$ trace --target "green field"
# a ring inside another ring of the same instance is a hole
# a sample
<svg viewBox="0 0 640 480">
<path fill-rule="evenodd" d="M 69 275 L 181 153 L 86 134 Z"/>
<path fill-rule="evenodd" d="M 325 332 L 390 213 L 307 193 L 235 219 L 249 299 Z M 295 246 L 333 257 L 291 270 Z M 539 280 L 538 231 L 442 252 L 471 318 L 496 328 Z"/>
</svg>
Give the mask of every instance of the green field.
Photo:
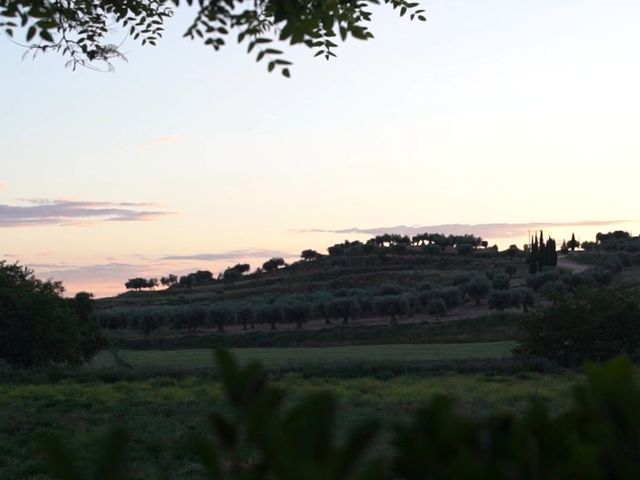
<svg viewBox="0 0 640 480">
<path fill-rule="evenodd" d="M 503 342 L 448 344 L 390 345 L 308 348 L 255 348 L 233 349 L 232 351 L 241 362 L 258 360 L 267 368 L 293 368 L 342 365 L 347 364 L 382 364 L 399 363 L 406 364 L 454 360 L 495 359 L 510 357 L 516 342 Z M 210 349 L 180 349 L 176 350 L 123 350 L 117 353 L 119 358 L 134 368 L 156 367 L 161 368 L 180 368 L 189 369 L 213 366 L 213 356 Z"/>
<path fill-rule="evenodd" d="M 157 478 L 158 469 L 168 474 L 167 478 L 196 479 L 204 478 L 192 460 L 178 453 L 164 454 L 156 461 L 150 451 L 159 443 L 177 448 L 192 432 L 208 432 L 208 413 L 215 409 L 225 409 L 219 383 L 194 377 L 172 378 L 159 377 L 144 381 L 121 381 L 113 383 L 76 383 L 68 380 L 55 384 L 1 384 L 0 390 L 0 479 L 19 479 L 44 480 L 44 465 L 37 448 L 39 438 L 44 435 L 57 435 L 68 439 L 82 462 L 93 456 L 103 434 L 115 423 L 127 426 L 132 433 L 132 447 L 129 453 L 137 479 Z M 468 415 L 481 415 L 503 410 L 522 411 L 531 399 L 548 403 L 554 411 L 560 411 L 567 405 L 571 387 L 580 377 L 577 373 L 560 374 L 531 374 L 512 376 L 462 375 L 458 374 L 427 377 L 404 375 L 383 380 L 367 377 L 348 379 L 325 377 L 304 378 L 295 374 L 285 375 L 275 382 L 292 399 L 320 390 L 333 392 L 340 404 L 339 425 L 344 426 L 372 416 L 388 422 L 406 419 L 417 406 L 441 393 L 455 399 L 460 410 Z"/>
</svg>

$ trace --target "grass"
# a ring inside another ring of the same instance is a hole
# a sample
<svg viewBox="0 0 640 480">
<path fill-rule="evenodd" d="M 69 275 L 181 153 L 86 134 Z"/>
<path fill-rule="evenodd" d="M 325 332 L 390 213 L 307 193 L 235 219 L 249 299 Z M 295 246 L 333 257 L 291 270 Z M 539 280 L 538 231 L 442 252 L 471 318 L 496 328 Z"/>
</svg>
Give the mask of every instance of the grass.
<svg viewBox="0 0 640 480">
<path fill-rule="evenodd" d="M 203 479 L 202 473 L 193 466 L 194 462 L 180 453 L 179 447 L 193 432 L 208 432 L 208 412 L 225 409 L 219 384 L 193 377 L 173 378 L 159 377 L 143 381 L 105 383 L 78 383 L 67 381 L 54 384 L 1 384 L 0 390 L 0 479 L 44 480 L 44 465 L 38 453 L 38 437 L 54 435 L 67 438 L 82 463 L 95 455 L 102 436 L 113 423 L 124 425 L 133 433 L 130 454 L 136 478 L 156 478 L 158 471 L 166 472 L 167 478 L 184 479 Z M 352 425 L 367 417 L 378 417 L 388 424 L 405 419 L 420 405 L 441 393 L 456 399 L 459 410 L 470 415 L 484 415 L 503 410 L 522 411 L 531 399 L 546 402 L 556 413 L 567 406 L 571 386 L 582 377 L 578 374 L 566 371 L 563 375 L 533 374 L 510 376 L 487 376 L 482 374 L 427 377 L 405 375 L 383 380 L 366 377 L 346 379 L 328 377 L 310 379 L 294 374 L 285 375 L 275 382 L 292 397 L 300 397 L 320 390 L 332 392 L 340 402 L 338 425 Z M 163 453 L 156 458 L 151 453 L 159 444 L 173 447 L 173 454 Z"/>
<path fill-rule="evenodd" d="M 515 346 L 515 342 L 494 342 L 488 343 L 401 345 L 383 345 L 315 348 L 256 348 L 234 349 L 233 352 L 242 363 L 257 359 L 268 369 L 296 368 L 315 367 L 328 365 L 337 368 L 343 365 L 370 363 L 386 365 L 393 363 L 411 364 L 438 361 L 507 358 L 511 356 L 511 351 Z M 118 357 L 133 368 L 164 367 L 175 369 L 192 369 L 213 366 L 213 357 L 210 349 L 181 349 L 179 350 L 122 350 L 118 352 Z"/>
</svg>

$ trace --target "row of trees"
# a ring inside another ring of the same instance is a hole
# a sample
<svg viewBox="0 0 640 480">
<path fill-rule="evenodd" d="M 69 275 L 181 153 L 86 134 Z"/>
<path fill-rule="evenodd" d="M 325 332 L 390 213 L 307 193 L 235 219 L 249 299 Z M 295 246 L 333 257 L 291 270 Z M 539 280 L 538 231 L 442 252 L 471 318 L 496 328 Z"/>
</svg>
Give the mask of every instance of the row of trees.
<svg viewBox="0 0 640 480">
<path fill-rule="evenodd" d="M 390 282 L 370 289 L 340 289 L 333 291 L 321 291 L 310 294 L 292 294 L 270 297 L 256 297 L 234 301 L 225 301 L 212 304 L 192 304 L 181 306 L 131 308 L 117 308 L 100 312 L 97 317 L 104 328 L 134 328 L 149 332 L 161 326 L 190 329 L 202 327 L 223 329 L 227 325 L 243 325 L 243 329 L 254 328 L 255 324 L 270 324 L 273 330 L 281 323 L 295 324 L 299 329 L 310 319 L 322 319 L 328 324 L 337 321 L 347 324 L 354 319 L 361 317 L 381 316 L 388 317 L 391 324 L 395 324 L 403 317 L 410 317 L 416 313 L 423 312 L 435 317 L 445 315 L 449 309 L 455 308 L 468 301 L 473 301 L 477 306 L 495 290 L 509 290 L 511 265 L 507 265 L 506 272 L 489 272 L 485 275 L 458 275 L 451 286 L 437 287 L 427 280 L 409 287 Z M 489 304 L 495 308 L 528 308 L 532 303 L 533 290 L 525 289 L 527 294 L 514 293 L 521 301 L 512 300 L 508 307 L 503 304 Z"/>
<path fill-rule="evenodd" d="M 138 277 L 130 279 L 125 282 L 125 289 L 132 290 L 153 289 L 160 284 L 165 287 L 171 287 L 175 285 L 188 288 L 199 285 L 210 283 L 217 280 L 222 281 L 234 282 L 250 272 L 251 266 L 246 263 L 241 263 L 226 268 L 216 279 L 210 270 L 199 270 L 179 277 L 173 273 L 158 280 L 157 278 L 146 278 Z M 265 262 L 255 273 L 271 272 L 287 265 L 284 259 L 280 257 L 274 257 Z"/>
<path fill-rule="evenodd" d="M 396 253 L 425 253 L 431 255 L 438 254 L 448 249 L 454 249 L 460 254 L 468 254 L 480 247 L 488 248 L 488 242 L 479 237 L 471 235 L 450 235 L 423 233 L 412 237 L 395 234 L 386 234 L 374 237 L 364 242 L 346 240 L 342 243 L 336 244 L 328 248 L 329 256 L 354 255 L 368 255 L 387 252 Z"/>
<path fill-rule="evenodd" d="M 330 257 L 338 257 L 348 255 L 370 255 L 390 251 L 400 253 L 405 252 L 411 247 L 420 247 L 411 251 L 431 255 L 437 255 L 452 247 L 459 255 L 468 255 L 480 247 L 488 248 L 488 243 L 480 237 L 472 235 L 449 235 L 429 233 L 421 233 L 412 237 L 396 234 L 387 234 L 376 236 L 365 242 L 357 241 L 348 241 L 328 247 L 328 253 Z M 179 277 L 173 274 L 163 277 L 159 281 L 155 278 L 137 278 L 129 279 L 125 284 L 125 288 L 135 290 L 152 289 L 159 285 L 170 287 L 177 285 L 183 287 L 190 287 L 211 282 L 215 280 L 236 281 L 250 272 L 250 266 L 246 264 L 238 264 L 227 269 L 216 277 L 209 270 L 201 270 Z M 282 257 L 273 257 L 265 262 L 254 273 L 272 272 L 288 265 Z M 306 249 L 301 252 L 300 258 L 302 263 L 317 261 L 325 256 L 313 249 Z"/>
</svg>

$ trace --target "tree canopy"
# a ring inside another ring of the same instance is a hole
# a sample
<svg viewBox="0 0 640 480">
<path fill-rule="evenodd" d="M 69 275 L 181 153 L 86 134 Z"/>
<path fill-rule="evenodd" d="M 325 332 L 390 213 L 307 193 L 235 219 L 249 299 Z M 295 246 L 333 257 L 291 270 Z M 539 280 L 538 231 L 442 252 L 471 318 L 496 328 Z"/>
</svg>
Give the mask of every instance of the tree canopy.
<svg viewBox="0 0 640 480">
<path fill-rule="evenodd" d="M 17 264 L 10 264 L 0 261 L 0 359 L 12 364 L 22 366 L 35 366 L 50 363 L 78 363 L 89 359 L 99 350 L 105 346 L 105 338 L 100 334 L 97 323 L 91 318 L 91 294 L 82 291 L 72 300 L 67 300 L 61 297 L 64 290 L 60 282 L 38 280 L 31 270 Z"/>
<path fill-rule="evenodd" d="M 371 6 L 384 3 L 399 11 L 400 16 L 407 14 L 411 20 L 425 21 L 424 12 L 417 3 L 405 0 L 328 0 L 320 2 L 311 0 L 255 0 L 251 2 L 238 0 L 0 0 L 0 30 L 33 52 L 56 52 L 67 58 L 69 67 L 86 66 L 95 68 L 101 64 L 110 68 L 112 59 L 124 58 L 119 46 L 109 42 L 113 33 L 121 33 L 145 45 L 156 45 L 163 34 L 166 21 L 181 7 L 195 7 L 195 17 L 185 32 L 184 37 L 199 40 L 217 51 L 228 43 L 230 36 L 238 42 L 246 44 L 248 53 L 255 53 L 257 62 L 266 59 L 269 72 L 277 68 L 285 77 L 290 76 L 289 61 L 283 58 L 283 51 L 273 47 L 277 44 L 303 45 L 313 50 L 315 55 L 328 59 L 335 57 L 336 39 L 344 41 L 349 37 L 364 40 L 374 37 L 368 26 L 372 17 Z"/>
</svg>

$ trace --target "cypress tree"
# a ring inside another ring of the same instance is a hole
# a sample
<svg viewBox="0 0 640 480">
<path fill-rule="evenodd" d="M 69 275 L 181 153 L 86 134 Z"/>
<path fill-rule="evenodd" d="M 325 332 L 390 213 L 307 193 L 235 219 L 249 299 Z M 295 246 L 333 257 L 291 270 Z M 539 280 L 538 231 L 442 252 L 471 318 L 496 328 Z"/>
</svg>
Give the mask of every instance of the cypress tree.
<svg viewBox="0 0 640 480">
<path fill-rule="evenodd" d="M 543 232 L 541 229 L 540 234 L 538 257 L 537 259 L 538 263 L 538 269 L 540 272 L 545 264 L 544 259 L 545 261 L 544 255 L 545 257 L 545 244 L 543 238 Z"/>
<path fill-rule="evenodd" d="M 529 270 L 530 274 L 535 274 L 539 270 L 538 265 L 539 249 L 538 244 L 537 233 L 536 236 L 532 243 L 531 251 L 529 255 Z"/>
</svg>

